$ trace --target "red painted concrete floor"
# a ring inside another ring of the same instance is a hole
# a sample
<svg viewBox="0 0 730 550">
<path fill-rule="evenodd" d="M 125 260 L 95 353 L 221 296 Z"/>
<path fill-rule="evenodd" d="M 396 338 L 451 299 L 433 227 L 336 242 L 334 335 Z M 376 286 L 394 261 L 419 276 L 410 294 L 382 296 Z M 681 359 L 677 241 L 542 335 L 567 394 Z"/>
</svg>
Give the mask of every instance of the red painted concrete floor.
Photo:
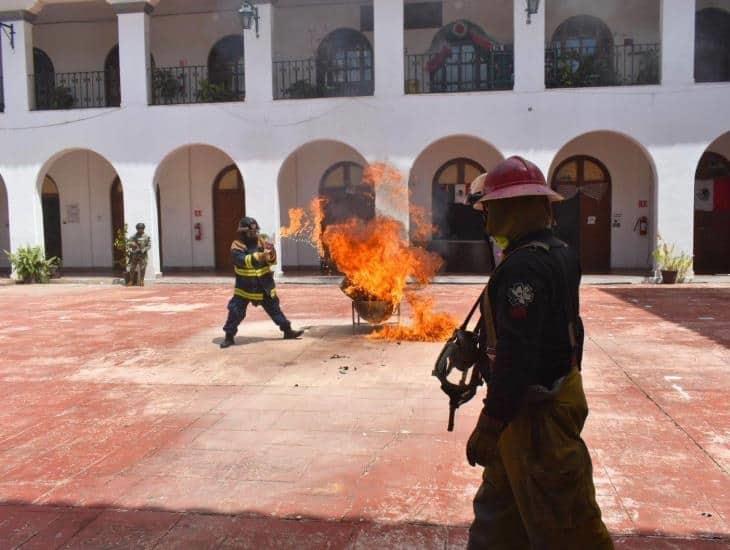
<svg viewBox="0 0 730 550">
<path fill-rule="evenodd" d="M 364 339 L 366 328 L 351 330 L 349 303 L 335 287 L 286 286 L 281 289 L 283 307 L 297 325 L 311 327 L 301 341 L 284 341 L 259 309 L 252 309 L 233 349 L 217 349 L 229 291 L 228 286 L 162 285 L 140 289 L 53 285 L 41 287 L 7 286 L 0 288 L 0 396 L 0 548 L 463 548 L 480 471 L 466 465 L 463 448 L 480 407 L 477 399 L 458 413 L 455 433 L 446 432 L 447 403 L 429 372 L 439 344 L 383 343 Z M 619 549 L 730 548 L 730 286 L 646 287 L 584 287 L 582 304 L 588 332 L 584 376 L 591 412 L 584 435 L 593 455 L 598 500 Z M 441 307 L 462 316 L 479 291 L 477 286 L 439 286 L 433 289 Z"/>
</svg>

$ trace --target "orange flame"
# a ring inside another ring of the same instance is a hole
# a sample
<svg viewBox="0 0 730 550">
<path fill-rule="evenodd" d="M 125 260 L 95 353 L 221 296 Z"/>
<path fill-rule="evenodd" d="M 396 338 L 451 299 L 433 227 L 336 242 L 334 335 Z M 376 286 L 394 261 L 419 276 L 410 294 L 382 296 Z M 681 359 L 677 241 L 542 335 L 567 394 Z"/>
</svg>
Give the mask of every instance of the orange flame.
<svg viewBox="0 0 730 550">
<path fill-rule="evenodd" d="M 354 300 L 375 300 L 398 306 L 406 297 L 414 314 L 413 324 L 409 326 L 387 327 L 373 334 L 373 338 L 391 340 L 442 341 L 450 337 L 457 323 L 451 315 L 433 312 L 433 299 L 417 297 L 410 293 L 406 295 L 407 283 L 412 279 L 423 285 L 428 284 L 443 264 L 441 257 L 420 247 L 411 245 L 406 237 L 406 232 L 402 223 L 388 216 L 381 216 L 369 221 L 353 218 L 341 223 L 329 225 L 323 233 L 326 200 L 319 197 L 312 200 L 307 211 L 300 209 L 289 210 L 290 226 L 281 229 L 281 236 L 308 241 L 316 247 L 321 256 L 329 255 L 333 263 L 345 275 L 344 292 Z M 402 185 L 403 177 L 398 170 L 384 163 L 374 163 L 363 171 L 363 181 L 380 192 L 396 198 L 410 197 L 408 186 Z M 411 223 L 415 228 L 413 239 L 422 242 L 428 240 L 434 231 L 422 208 L 411 206 Z"/>
<path fill-rule="evenodd" d="M 442 259 L 437 255 L 420 248 L 410 246 L 406 240 L 403 225 L 390 217 L 382 217 L 366 222 L 353 218 L 341 224 L 329 226 L 324 233 L 323 242 L 337 268 L 344 274 L 349 284 L 349 295 L 364 294 L 376 299 L 396 305 L 402 301 L 408 280 L 411 277 L 424 284 L 431 280 L 442 264 Z"/>
<path fill-rule="evenodd" d="M 409 325 L 393 325 L 385 326 L 369 335 L 369 338 L 377 340 L 400 341 L 417 341 L 421 342 L 438 341 L 444 341 L 450 338 L 459 323 L 457 319 L 451 315 L 443 313 L 437 313 L 433 311 L 434 301 L 433 297 L 420 297 L 409 293 L 406 298 L 413 311 L 413 322 Z"/>
</svg>

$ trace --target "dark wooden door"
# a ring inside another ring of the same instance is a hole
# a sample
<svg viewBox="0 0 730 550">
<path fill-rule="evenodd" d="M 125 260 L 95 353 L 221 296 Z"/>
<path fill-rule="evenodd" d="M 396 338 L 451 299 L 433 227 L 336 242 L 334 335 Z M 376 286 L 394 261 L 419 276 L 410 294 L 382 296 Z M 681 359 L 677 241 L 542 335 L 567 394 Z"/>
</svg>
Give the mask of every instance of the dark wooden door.
<svg viewBox="0 0 730 550">
<path fill-rule="evenodd" d="M 610 222 L 611 210 L 610 189 L 604 191 L 599 199 L 582 193 L 580 195 L 580 231 L 581 238 L 580 251 L 583 270 L 587 273 L 606 273 L 610 271 Z"/>
<path fill-rule="evenodd" d="M 112 236 L 113 268 L 118 268 L 122 266 L 125 258 L 125 252 L 116 248 L 114 243 L 120 231 L 124 232 L 124 214 L 123 189 L 119 178 L 117 177 L 112 184 L 110 196 L 111 206 Z"/>
<path fill-rule="evenodd" d="M 120 75 L 119 63 L 119 49 L 117 45 L 110 50 L 105 61 L 104 75 L 105 97 L 107 107 L 116 107 L 120 106 L 121 102 Z"/>
<path fill-rule="evenodd" d="M 610 176 L 604 165 L 597 160 L 587 156 L 577 156 L 564 161 L 555 172 L 552 185 L 566 200 L 553 206 L 557 225 L 556 234 L 579 252 L 583 271 L 587 273 L 606 273 L 610 271 L 611 244 L 611 185 Z"/>
<path fill-rule="evenodd" d="M 42 195 L 42 204 L 44 228 L 44 247 L 47 258 L 55 257 L 62 258 L 61 220 L 59 195 Z"/>
<path fill-rule="evenodd" d="M 245 196 L 242 178 L 236 166 L 229 166 L 220 173 L 216 179 L 213 189 L 215 254 L 216 269 L 224 270 L 233 268 L 230 256 L 230 248 L 232 243 L 237 237 L 237 227 L 240 220 L 245 214 Z"/>
</svg>

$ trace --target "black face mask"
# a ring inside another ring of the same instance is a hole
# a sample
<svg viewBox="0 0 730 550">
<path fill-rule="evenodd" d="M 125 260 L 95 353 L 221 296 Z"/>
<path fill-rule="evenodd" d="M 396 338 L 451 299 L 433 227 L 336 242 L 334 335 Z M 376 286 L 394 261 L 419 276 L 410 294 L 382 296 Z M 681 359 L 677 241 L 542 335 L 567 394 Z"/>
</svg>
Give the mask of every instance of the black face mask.
<svg viewBox="0 0 730 550">
<path fill-rule="evenodd" d="M 248 233 L 244 233 L 243 236 L 244 244 L 249 248 L 253 248 L 258 246 L 258 244 L 259 240 L 258 235 L 252 235 Z"/>
</svg>

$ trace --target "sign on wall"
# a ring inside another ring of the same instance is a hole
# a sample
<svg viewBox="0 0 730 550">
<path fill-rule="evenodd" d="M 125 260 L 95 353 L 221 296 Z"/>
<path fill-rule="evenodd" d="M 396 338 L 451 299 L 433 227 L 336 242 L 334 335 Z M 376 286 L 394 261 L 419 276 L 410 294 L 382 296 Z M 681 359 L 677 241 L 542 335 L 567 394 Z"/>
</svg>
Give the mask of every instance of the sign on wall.
<svg viewBox="0 0 730 550">
<path fill-rule="evenodd" d="M 66 223 L 80 223 L 80 207 L 78 203 L 71 204 L 66 204 Z"/>
</svg>

